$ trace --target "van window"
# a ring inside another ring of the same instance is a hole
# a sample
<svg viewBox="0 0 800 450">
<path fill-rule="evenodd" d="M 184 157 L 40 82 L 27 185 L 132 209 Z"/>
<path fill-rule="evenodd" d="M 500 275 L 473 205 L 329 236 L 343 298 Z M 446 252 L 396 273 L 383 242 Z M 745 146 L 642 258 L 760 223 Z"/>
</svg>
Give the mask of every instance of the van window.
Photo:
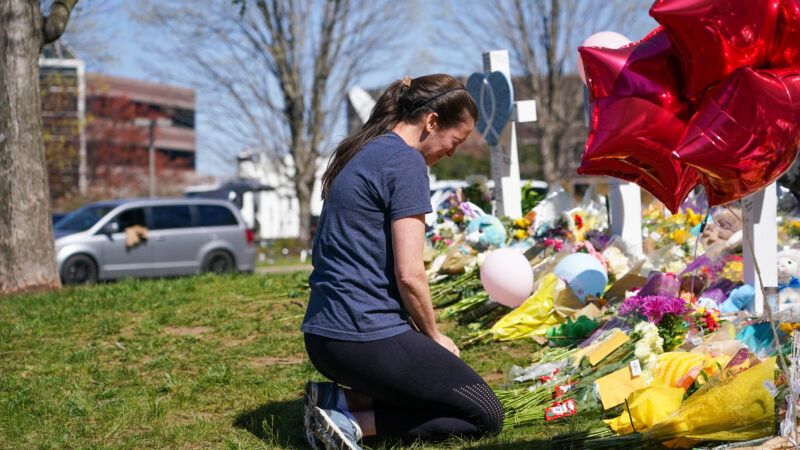
<svg viewBox="0 0 800 450">
<path fill-rule="evenodd" d="M 119 213 L 114 220 L 118 223 L 120 232 L 125 230 L 126 228 L 137 225 L 146 227 L 144 208 L 132 208 Z"/>
<path fill-rule="evenodd" d="M 110 211 L 115 208 L 113 206 L 103 205 L 99 206 L 95 205 L 83 207 L 69 214 L 55 224 L 54 228 L 57 230 L 70 231 L 83 231 L 87 230 L 93 226 Z"/>
<path fill-rule="evenodd" d="M 238 225 L 237 219 L 229 209 L 225 207 L 216 205 L 199 205 L 198 207 L 200 223 L 200 226 L 215 226 Z"/>
<path fill-rule="evenodd" d="M 153 219 L 153 229 L 166 229 L 185 228 L 192 227 L 192 220 L 189 206 L 183 205 L 174 205 L 172 206 L 156 206 L 152 207 Z"/>
</svg>

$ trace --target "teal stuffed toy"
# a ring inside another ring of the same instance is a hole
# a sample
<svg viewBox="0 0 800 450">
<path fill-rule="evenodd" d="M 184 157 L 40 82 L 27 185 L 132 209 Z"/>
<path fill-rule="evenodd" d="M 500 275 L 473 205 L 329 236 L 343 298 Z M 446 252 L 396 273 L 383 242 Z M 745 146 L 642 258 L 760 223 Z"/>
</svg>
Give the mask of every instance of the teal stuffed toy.
<svg viewBox="0 0 800 450">
<path fill-rule="evenodd" d="M 478 216 L 470 222 L 467 228 L 466 242 L 479 251 L 484 251 L 492 247 L 500 247 L 505 243 L 507 236 L 507 232 L 501 221 L 495 217 L 490 215 Z"/>
</svg>

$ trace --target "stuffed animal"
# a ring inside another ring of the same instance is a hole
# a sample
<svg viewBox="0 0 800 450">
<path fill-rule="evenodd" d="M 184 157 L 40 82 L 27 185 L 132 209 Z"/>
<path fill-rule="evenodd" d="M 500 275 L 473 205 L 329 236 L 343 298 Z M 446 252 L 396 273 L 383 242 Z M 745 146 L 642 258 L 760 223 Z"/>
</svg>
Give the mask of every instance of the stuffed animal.
<svg viewBox="0 0 800 450">
<path fill-rule="evenodd" d="M 501 221 L 496 217 L 489 215 L 485 215 L 473 219 L 468 225 L 467 230 L 466 241 L 474 248 L 480 251 L 484 251 L 492 247 L 500 247 L 505 243 L 507 236 L 507 232 Z"/>
<path fill-rule="evenodd" d="M 800 279 L 800 250 L 796 249 L 789 249 L 779 252 L 777 256 L 778 272 L 778 282 L 784 284 L 790 284 L 792 277 Z"/>
<path fill-rule="evenodd" d="M 796 249 L 787 249 L 778 253 L 777 262 L 778 266 L 779 298 L 781 304 L 800 303 L 800 250 Z"/>
<path fill-rule="evenodd" d="M 730 313 L 742 310 L 748 307 L 755 299 L 755 290 L 753 286 L 749 284 L 745 284 L 731 291 L 727 300 L 720 305 L 719 310 L 724 313 Z"/>
</svg>

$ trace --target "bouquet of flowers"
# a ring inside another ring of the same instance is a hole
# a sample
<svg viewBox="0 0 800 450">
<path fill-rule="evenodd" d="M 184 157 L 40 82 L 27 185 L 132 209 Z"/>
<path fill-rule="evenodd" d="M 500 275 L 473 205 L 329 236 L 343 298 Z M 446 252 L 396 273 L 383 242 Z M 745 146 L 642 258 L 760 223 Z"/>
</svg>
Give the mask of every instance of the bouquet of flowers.
<svg viewBox="0 0 800 450">
<path fill-rule="evenodd" d="M 691 310 L 686 301 L 680 298 L 662 295 L 650 295 L 648 296 L 632 296 L 625 300 L 619 308 L 618 313 L 623 316 L 636 316 L 646 320 L 658 327 L 658 334 L 664 340 L 663 347 L 664 351 L 670 351 L 682 344 L 688 329 L 687 317 Z"/>
<path fill-rule="evenodd" d="M 532 225 L 535 219 L 536 215 L 535 211 L 530 211 L 522 217 L 511 221 L 507 226 L 509 235 L 511 236 L 512 240 L 519 241 L 523 241 L 533 236 L 533 231 Z"/>
</svg>

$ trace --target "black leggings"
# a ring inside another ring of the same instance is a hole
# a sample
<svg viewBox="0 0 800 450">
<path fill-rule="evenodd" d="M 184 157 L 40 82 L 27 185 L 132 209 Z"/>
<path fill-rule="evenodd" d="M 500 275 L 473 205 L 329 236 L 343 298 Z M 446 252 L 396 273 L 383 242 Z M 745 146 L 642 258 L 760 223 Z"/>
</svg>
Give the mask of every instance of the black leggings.
<svg viewBox="0 0 800 450">
<path fill-rule="evenodd" d="M 435 341 L 416 331 L 409 331 L 393 337 L 367 342 L 342 341 L 305 333 L 305 344 L 311 362 L 321 374 L 338 383 L 373 398 L 377 434 L 400 437 L 407 442 L 416 440 L 439 441 L 454 435 L 466 438 L 475 438 L 501 431 L 504 416 L 501 404 L 490 388 L 474 370 Z"/>
</svg>

